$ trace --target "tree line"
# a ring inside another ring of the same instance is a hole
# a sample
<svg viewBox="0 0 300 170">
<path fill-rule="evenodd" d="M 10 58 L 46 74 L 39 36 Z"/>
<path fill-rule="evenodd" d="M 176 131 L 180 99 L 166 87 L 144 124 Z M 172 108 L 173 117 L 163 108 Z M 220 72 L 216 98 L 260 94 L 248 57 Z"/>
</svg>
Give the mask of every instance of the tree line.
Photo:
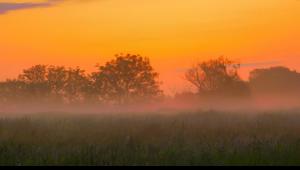
<svg viewBox="0 0 300 170">
<path fill-rule="evenodd" d="M 177 97 L 186 99 L 195 97 L 195 95 L 199 96 L 203 99 L 210 99 L 217 100 L 215 99 L 228 100 L 235 99 L 239 100 L 244 99 L 248 100 L 249 99 L 260 98 L 268 100 L 275 100 L 280 101 L 293 99 L 300 100 L 300 73 L 297 72 L 286 67 L 280 66 L 252 70 L 249 75 L 249 79 L 246 81 L 240 77 L 239 72 L 242 64 L 239 63 L 224 57 L 219 57 L 219 58 L 201 62 L 190 68 L 185 74 L 185 79 L 193 85 L 197 90 L 196 94 L 191 94 L 190 92 L 182 94 L 178 94 Z"/>
<path fill-rule="evenodd" d="M 139 55 L 121 54 L 103 65 L 97 65 L 97 71 L 88 74 L 82 69 L 78 67 L 74 68 L 67 68 L 63 66 L 36 65 L 24 70 L 17 78 L 0 82 L 0 101 L 2 104 L 9 103 L 46 103 L 69 104 L 91 103 L 112 104 L 125 104 L 156 101 L 163 99 L 164 94 L 160 86 L 159 75 L 154 69 L 151 64 L 149 58 L 143 57 Z M 186 81 L 190 82 L 198 91 L 195 93 L 188 93 L 194 96 L 200 96 L 203 98 L 215 97 L 230 98 L 248 98 L 256 94 L 273 95 L 285 95 L 300 96 L 300 74 L 285 67 L 275 67 L 264 69 L 255 69 L 250 74 L 249 81 L 242 80 L 239 74 L 241 64 L 224 57 L 217 58 L 198 63 L 186 71 L 185 76 Z M 183 98 L 184 94 L 179 94 L 175 96 L 182 96 Z"/>
<path fill-rule="evenodd" d="M 11 79 L 0 83 L 0 98 L 2 103 L 18 102 L 22 103 L 26 102 L 51 103 L 77 104 L 87 102 L 91 103 L 120 104 L 126 104 L 134 102 L 141 102 L 154 100 L 162 96 L 162 90 L 160 90 L 160 83 L 158 80 L 158 73 L 154 71 L 148 58 L 137 55 L 118 55 L 112 60 L 101 66 L 97 66 L 97 71 L 87 75 L 85 71 L 78 67 L 74 68 L 67 68 L 63 66 L 58 66 L 36 65 L 24 70 L 16 79 Z"/>
</svg>

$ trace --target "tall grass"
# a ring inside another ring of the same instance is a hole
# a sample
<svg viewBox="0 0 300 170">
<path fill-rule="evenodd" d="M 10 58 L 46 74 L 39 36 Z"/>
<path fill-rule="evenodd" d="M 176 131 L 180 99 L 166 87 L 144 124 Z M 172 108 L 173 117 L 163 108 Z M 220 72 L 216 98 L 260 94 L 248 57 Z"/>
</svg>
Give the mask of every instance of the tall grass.
<svg viewBox="0 0 300 170">
<path fill-rule="evenodd" d="M 146 114 L 125 114 L 83 115 L 54 114 L 25 116 L 12 118 L 5 117 L 0 119 L 0 165 L 300 165 L 300 113 L 296 112 L 258 113 L 245 113 L 197 112 L 193 113 L 161 114 L 150 113 Z"/>
</svg>

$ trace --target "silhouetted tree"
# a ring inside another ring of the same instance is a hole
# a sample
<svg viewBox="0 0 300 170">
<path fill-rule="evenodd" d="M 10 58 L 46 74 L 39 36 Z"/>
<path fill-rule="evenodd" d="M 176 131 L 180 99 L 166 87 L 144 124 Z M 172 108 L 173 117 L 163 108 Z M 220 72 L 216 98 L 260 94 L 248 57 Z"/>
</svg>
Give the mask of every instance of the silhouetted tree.
<svg viewBox="0 0 300 170">
<path fill-rule="evenodd" d="M 51 90 L 47 81 L 47 66 L 45 65 L 36 65 L 28 69 L 23 70 L 23 73 L 19 75 L 18 81 L 23 82 L 26 84 L 26 92 L 31 95 L 29 95 L 28 94 L 27 99 L 28 103 L 30 100 L 31 102 L 36 101 L 41 102 L 48 98 L 51 92 Z"/>
<path fill-rule="evenodd" d="M 17 103 L 24 102 L 22 101 L 27 101 L 28 96 L 31 95 L 27 88 L 28 87 L 26 83 L 22 81 L 14 79 L 12 80 L 9 79 L 5 81 L 0 83 L 0 99 L 2 104 L 12 103 L 12 102 Z"/>
<path fill-rule="evenodd" d="M 100 100 L 108 101 L 121 104 L 134 102 L 141 101 L 148 101 L 152 99 L 156 98 L 162 94 L 162 92 L 159 87 L 160 83 L 158 81 L 158 73 L 154 71 L 154 70 L 150 63 L 149 59 L 138 55 L 132 55 L 128 54 L 126 55 L 117 55 L 115 59 L 107 63 L 103 66 L 98 67 L 99 71 L 92 74 L 91 78 L 92 77 L 94 89 L 97 93 Z"/>
<path fill-rule="evenodd" d="M 57 102 L 62 102 L 64 99 L 64 89 L 66 85 L 67 77 L 67 71 L 65 67 L 61 66 L 49 66 L 47 70 L 47 82 L 48 84 L 51 89 L 51 99 Z"/>
<path fill-rule="evenodd" d="M 23 72 L 20 76 L 19 74 L 19 80 L 21 80 L 27 83 L 44 83 L 46 80 L 47 70 L 47 66 L 45 65 L 36 65 L 28 69 L 23 70 Z"/>
<path fill-rule="evenodd" d="M 64 87 L 65 97 L 69 103 L 76 103 L 84 101 L 85 97 L 86 99 L 87 88 L 88 88 L 90 83 L 89 80 L 85 74 L 85 73 L 86 72 L 78 67 L 76 68 L 69 68 L 67 71 L 67 77 L 66 82 Z"/>
<path fill-rule="evenodd" d="M 203 62 L 200 63 L 188 70 L 185 75 L 186 80 L 193 84 L 197 89 L 199 94 L 204 95 L 215 96 L 233 96 L 231 97 L 240 96 L 246 96 L 249 94 L 249 90 L 247 84 L 241 80 L 240 76 L 238 75 L 238 71 L 241 65 L 223 57 L 219 57 L 218 59 L 214 59 Z"/>
<path fill-rule="evenodd" d="M 300 94 L 300 74 L 285 67 L 270 67 L 272 68 L 262 69 L 257 69 L 253 70 L 250 74 L 249 82 L 252 92 L 256 94 L 257 95 L 278 95 L 282 97 L 285 96 L 299 96 Z"/>
<path fill-rule="evenodd" d="M 1 87 L 0 92 L 4 93 L 8 96 L 14 95 L 16 99 L 20 96 L 24 97 L 24 102 L 38 102 L 73 103 L 77 103 L 84 100 L 86 92 L 86 89 L 90 83 L 87 76 L 85 75 L 85 71 L 79 68 L 71 68 L 67 69 L 62 66 L 55 66 L 37 65 L 24 70 L 22 74 L 19 75 L 17 80 L 4 82 L 1 84 L 2 88 Z M 5 93 L 11 93 L 10 95 Z M 11 96 L 11 100 L 13 100 Z"/>
</svg>

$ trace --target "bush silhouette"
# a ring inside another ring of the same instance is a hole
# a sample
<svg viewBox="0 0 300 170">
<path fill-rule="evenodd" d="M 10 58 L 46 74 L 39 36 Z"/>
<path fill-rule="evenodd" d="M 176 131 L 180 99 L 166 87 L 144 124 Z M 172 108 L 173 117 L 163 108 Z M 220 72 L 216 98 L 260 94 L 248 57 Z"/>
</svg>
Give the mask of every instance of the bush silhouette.
<svg viewBox="0 0 300 170">
<path fill-rule="evenodd" d="M 270 67 L 272 68 L 262 69 L 256 69 L 251 72 L 250 75 L 249 81 L 252 92 L 257 95 L 268 96 L 272 95 L 273 96 L 275 95 L 283 97 L 286 96 L 291 96 L 289 97 L 295 96 L 295 97 L 300 95 L 300 74 L 285 67 Z"/>
</svg>

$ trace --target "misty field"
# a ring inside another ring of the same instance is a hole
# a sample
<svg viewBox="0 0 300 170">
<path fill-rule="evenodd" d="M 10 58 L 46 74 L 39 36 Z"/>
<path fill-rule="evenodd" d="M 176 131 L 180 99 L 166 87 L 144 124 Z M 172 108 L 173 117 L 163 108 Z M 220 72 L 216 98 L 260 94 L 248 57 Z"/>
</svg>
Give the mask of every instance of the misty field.
<svg viewBox="0 0 300 170">
<path fill-rule="evenodd" d="M 97 115 L 93 114 L 79 115 L 64 113 L 33 114 L 29 116 L 11 117 L 3 116 L 0 121 L 0 165 L 300 165 L 300 113 L 296 111 L 287 112 L 239 113 L 231 113 L 207 111 L 206 112 L 159 113 L 137 114 L 107 114 Z"/>
</svg>

